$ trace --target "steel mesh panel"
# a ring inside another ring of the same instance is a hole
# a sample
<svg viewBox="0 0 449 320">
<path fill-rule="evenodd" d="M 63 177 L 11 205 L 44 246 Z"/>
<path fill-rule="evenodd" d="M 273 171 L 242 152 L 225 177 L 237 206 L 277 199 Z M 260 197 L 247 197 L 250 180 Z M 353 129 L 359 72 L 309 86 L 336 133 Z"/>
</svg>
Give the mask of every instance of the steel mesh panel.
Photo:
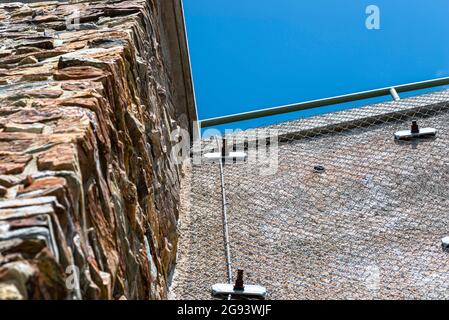
<svg viewBox="0 0 449 320">
<path fill-rule="evenodd" d="M 205 299 L 210 297 L 210 290 L 211 284 L 223 282 L 226 277 L 226 261 L 224 253 L 222 214 L 222 202 L 220 184 L 220 175 L 216 165 L 209 164 L 203 166 L 195 167 L 190 187 L 188 191 L 189 212 L 181 217 L 178 228 L 180 235 L 178 254 L 178 261 L 174 278 L 178 278 L 172 290 L 176 298 L 189 299 Z"/>
<path fill-rule="evenodd" d="M 279 130 L 278 167 L 272 175 L 260 174 L 266 158 L 256 162 L 226 163 L 224 170 L 228 208 L 232 263 L 233 270 L 240 268 L 246 271 L 246 283 L 260 284 L 267 288 L 271 299 L 420 299 L 449 298 L 449 254 L 441 248 L 441 238 L 449 234 L 449 163 L 448 158 L 449 132 L 448 91 L 429 95 L 270 126 Z M 188 241 L 188 252 L 180 252 L 181 261 L 174 291 L 178 298 L 209 298 L 211 284 L 226 281 L 219 168 L 217 164 L 202 164 L 193 166 L 190 217 L 188 222 L 181 218 L 183 234 L 180 241 Z M 438 130 L 437 138 L 403 142 L 394 142 L 393 132 L 409 128 L 412 119 L 417 119 L 421 127 L 432 127 Z M 257 130 L 236 135 L 236 140 L 244 140 L 244 135 L 254 136 Z M 319 165 L 325 168 L 324 172 L 315 172 L 314 167 Z"/>
</svg>

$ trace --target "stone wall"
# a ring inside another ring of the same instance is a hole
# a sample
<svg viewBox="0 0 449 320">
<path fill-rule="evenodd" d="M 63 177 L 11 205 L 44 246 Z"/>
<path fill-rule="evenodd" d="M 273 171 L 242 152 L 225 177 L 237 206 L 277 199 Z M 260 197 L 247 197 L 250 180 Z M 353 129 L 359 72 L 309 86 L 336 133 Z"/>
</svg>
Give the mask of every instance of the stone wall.
<svg viewBox="0 0 449 320">
<path fill-rule="evenodd" d="M 155 0 L 112 1 L 92 1 L 73 4 L 53 2 L 22 4 L 18 3 L 0 4 L 0 298 L 32 299 L 158 299 L 167 297 L 167 281 L 175 262 L 177 246 L 177 226 L 181 169 L 170 157 L 173 144 L 170 140 L 170 132 L 190 125 L 173 94 L 178 90 L 166 66 L 168 58 L 161 29 L 161 4 Z M 67 24 L 76 10 L 80 12 L 79 24 Z"/>
</svg>

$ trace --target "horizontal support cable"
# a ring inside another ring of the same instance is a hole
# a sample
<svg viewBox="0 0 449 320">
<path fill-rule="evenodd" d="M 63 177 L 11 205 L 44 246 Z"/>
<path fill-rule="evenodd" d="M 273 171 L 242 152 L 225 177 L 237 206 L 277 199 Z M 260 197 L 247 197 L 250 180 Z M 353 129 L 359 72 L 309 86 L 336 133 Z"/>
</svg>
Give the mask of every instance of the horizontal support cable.
<svg viewBox="0 0 449 320">
<path fill-rule="evenodd" d="M 395 86 L 338 96 L 316 100 L 276 107 L 252 111 L 230 115 L 212 118 L 200 121 L 200 127 L 203 128 L 230 123 L 283 114 L 298 111 L 305 110 L 354 101 L 378 97 L 391 95 L 393 90 L 397 93 L 412 91 L 446 85 L 449 85 L 449 77 L 441 78 Z"/>
</svg>

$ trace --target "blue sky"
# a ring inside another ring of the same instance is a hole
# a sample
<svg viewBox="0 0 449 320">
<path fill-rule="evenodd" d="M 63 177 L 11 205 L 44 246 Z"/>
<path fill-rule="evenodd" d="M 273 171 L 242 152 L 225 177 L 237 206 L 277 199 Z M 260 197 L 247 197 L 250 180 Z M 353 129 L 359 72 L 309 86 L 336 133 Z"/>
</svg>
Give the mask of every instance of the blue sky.
<svg viewBox="0 0 449 320">
<path fill-rule="evenodd" d="M 372 0 L 184 0 L 187 28 L 199 117 L 201 119 L 287 104 L 439 77 L 449 76 L 449 0 Z M 366 104 L 372 100 L 256 120 L 224 126 L 244 128 Z M 380 30 L 368 30 L 365 26 L 367 5 L 377 5 L 380 9 Z"/>
</svg>

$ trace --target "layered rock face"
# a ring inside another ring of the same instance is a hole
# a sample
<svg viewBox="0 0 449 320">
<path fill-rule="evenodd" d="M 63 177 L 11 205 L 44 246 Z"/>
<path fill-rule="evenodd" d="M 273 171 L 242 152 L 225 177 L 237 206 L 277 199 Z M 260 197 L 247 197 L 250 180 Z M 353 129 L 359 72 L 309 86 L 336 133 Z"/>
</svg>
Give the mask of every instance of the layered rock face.
<svg viewBox="0 0 449 320">
<path fill-rule="evenodd" d="M 0 299 L 157 299 L 166 297 L 168 277 L 174 265 L 177 246 L 176 229 L 179 201 L 180 168 L 170 156 L 174 144 L 169 137 L 172 131 L 187 126 L 180 118 L 171 97 L 173 90 L 161 47 L 160 7 L 156 1 L 133 0 L 129 1 L 91 1 L 74 4 L 53 2 L 0 4 Z M 79 10 L 79 26 L 72 14 Z"/>
</svg>

